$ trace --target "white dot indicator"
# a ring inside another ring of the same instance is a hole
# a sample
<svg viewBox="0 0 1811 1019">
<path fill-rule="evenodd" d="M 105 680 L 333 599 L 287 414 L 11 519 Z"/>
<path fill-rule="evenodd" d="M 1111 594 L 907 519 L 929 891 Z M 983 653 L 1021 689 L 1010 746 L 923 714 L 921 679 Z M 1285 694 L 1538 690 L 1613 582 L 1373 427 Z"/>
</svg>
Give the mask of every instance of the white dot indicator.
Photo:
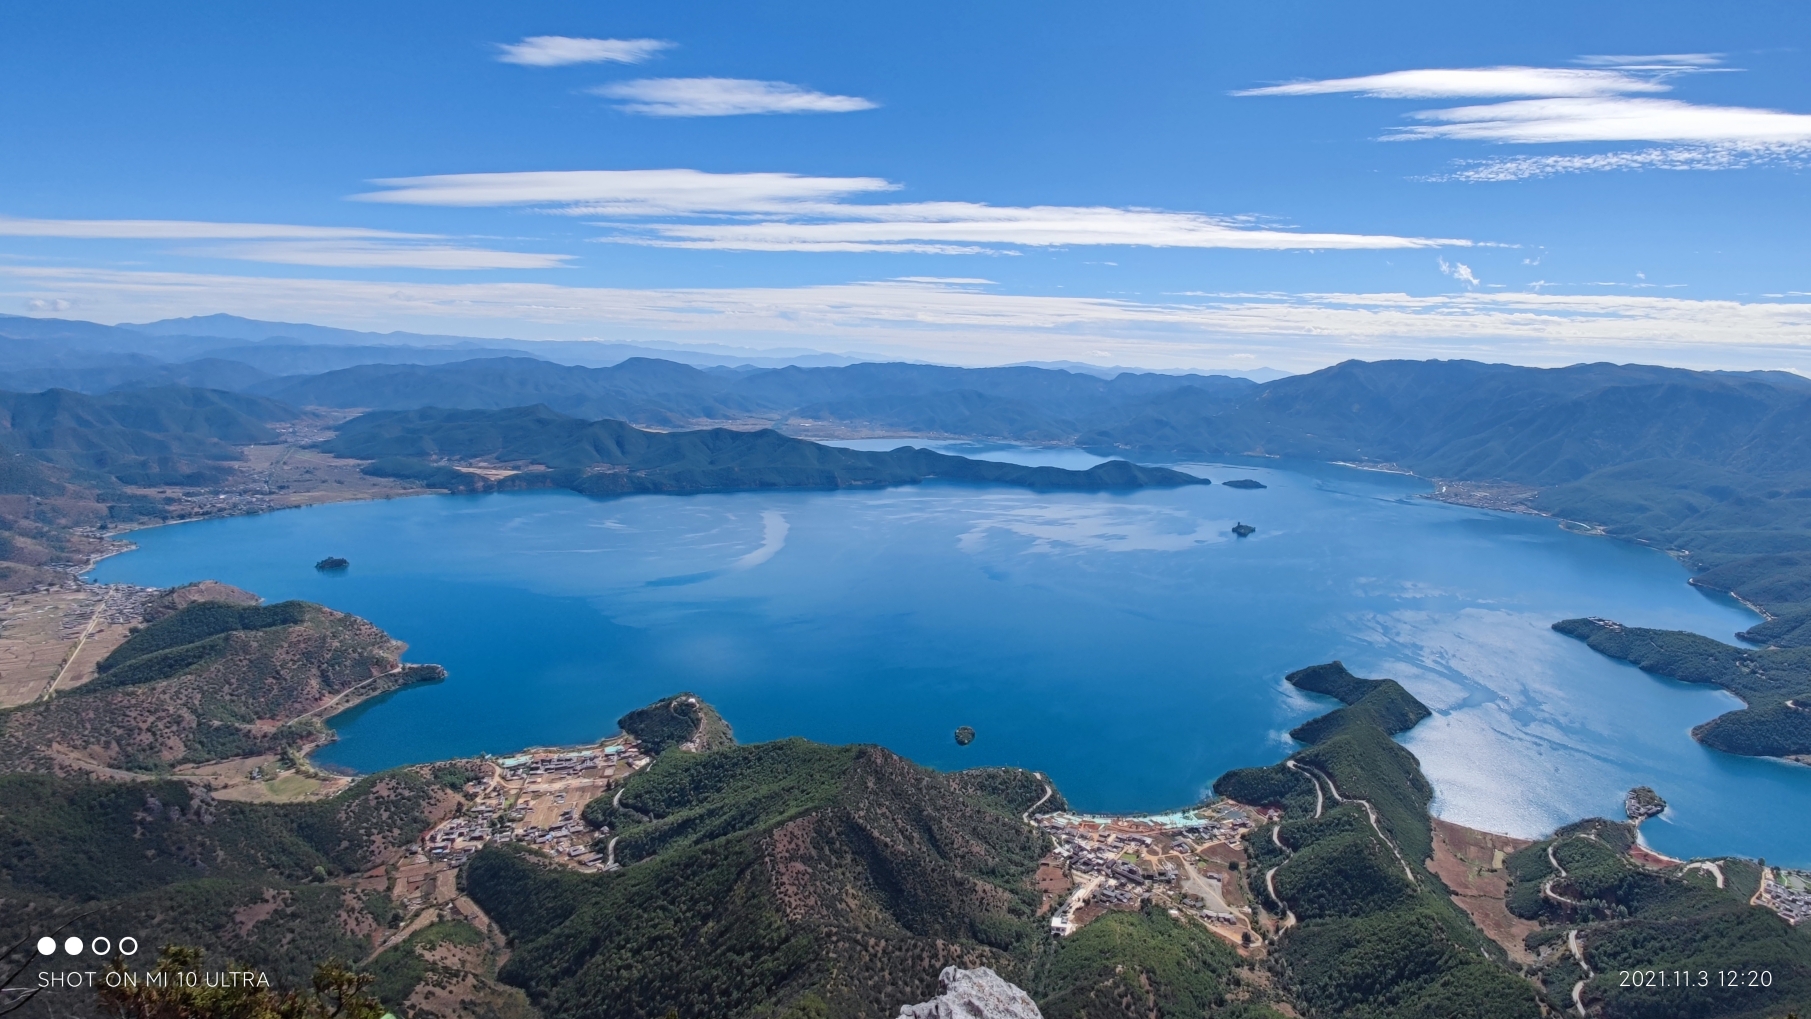
<svg viewBox="0 0 1811 1019">
<path fill-rule="evenodd" d="M 73 956 L 81 954 L 83 947 L 83 941 L 78 937 L 73 936 L 66 939 L 63 946 L 66 953 Z"/>
<path fill-rule="evenodd" d="M 54 938 L 46 936 L 39 939 L 37 944 L 38 952 L 42 955 L 54 955 L 57 949 L 57 944 Z"/>
</svg>

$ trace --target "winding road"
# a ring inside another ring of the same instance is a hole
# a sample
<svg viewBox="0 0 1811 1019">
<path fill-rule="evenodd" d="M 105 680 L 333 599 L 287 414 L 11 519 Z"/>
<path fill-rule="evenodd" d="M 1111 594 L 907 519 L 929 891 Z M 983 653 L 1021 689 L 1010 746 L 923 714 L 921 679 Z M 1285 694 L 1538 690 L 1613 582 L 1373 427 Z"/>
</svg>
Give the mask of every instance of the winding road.
<svg viewBox="0 0 1811 1019">
<path fill-rule="evenodd" d="M 1586 977 L 1575 983 L 1571 995 L 1576 1010 L 1579 1016 L 1584 1017 L 1587 1013 L 1582 996 L 1585 985 L 1597 975 L 1586 961 L 1584 954 L 1584 944 L 1576 928 L 1568 932 L 1567 944 L 1570 952 L 1577 960 Z"/>
<path fill-rule="evenodd" d="M 1319 781 L 1325 781 L 1327 789 L 1336 803 L 1354 802 L 1359 804 L 1365 809 L 1371 825 L 1379 838 L 1390 849 L 1412 885 L 1419 884 L 1415 876 L 1396 844 L 1382 831 L 1375 808 L 1369 801 L 1354 798 L 1349 800 L 1340 793 L 1329 776 L 1310 765 L 1302 765 L 1298 768 L 1293 759 L 1285 763 L 1292 769 L 1308 773 L 1316 785 L 1317 801 L 1317 817 L 1319 816 L 1320 798 Z"/>
<path fill-rule="evenodd" d="M 1552 890 L 1552 886 L 1555 881 L 1564 879 L 1569 875 L 1564 867 L 1560 865 L 1554 854 L 1554 846 L 1558 843 L 1552 843 L 1547 846 L 1546 854 L 1550 864 L 1556 872 L 1555 876 L 1547 878 L 1541 886 L 1541 895 L 1550 900 L 1568 906 L 1583 908 L 1583 902 L 1560 895 Z"/>
<path fill-rule="evenodd" d="M 1033 772 L 1034 776 L 1044 782 L 1044 794 L 1022 814 L 1022 819 L 1025 823 L 1030 824 L 1030 814 L 1051 798 L 1054 792 L 1053 786 L 1049 783 L 1041 773 Z"/>
</svg>

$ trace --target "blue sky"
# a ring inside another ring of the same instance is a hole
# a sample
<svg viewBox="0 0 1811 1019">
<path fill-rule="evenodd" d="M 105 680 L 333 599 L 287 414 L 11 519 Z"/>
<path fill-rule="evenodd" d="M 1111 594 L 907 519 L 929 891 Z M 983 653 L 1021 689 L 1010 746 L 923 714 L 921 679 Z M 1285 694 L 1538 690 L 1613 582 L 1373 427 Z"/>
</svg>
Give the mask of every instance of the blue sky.
<svg viewBox="0 0 1811 1019">
<path fill-rule="evenodd" d="M 803 348 L 972 364 L 1064 359 L 1153 366 L 1312 368 L 1349 357 L 1462 356 L 1536 364 L 1606 360 L 1811 371 L 1808 160 L 1811 156 L 1811 13 L 1795 4 L 1179 4 L 311 4 L 154 6 L 67 2 L 0 9 L 0 312 L 127 322 L 217 312 L 381 330 Z"/>
</svg>

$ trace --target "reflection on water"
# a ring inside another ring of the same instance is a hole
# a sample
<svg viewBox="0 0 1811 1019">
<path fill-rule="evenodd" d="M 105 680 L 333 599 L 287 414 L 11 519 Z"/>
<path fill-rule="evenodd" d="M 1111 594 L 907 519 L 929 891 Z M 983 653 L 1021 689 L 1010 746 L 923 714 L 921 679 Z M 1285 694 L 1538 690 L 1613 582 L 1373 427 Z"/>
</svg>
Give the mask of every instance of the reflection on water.
<svg viewBox="0 0 1811 1019">
<path fill-rule="evenodd" d="M 1010 763 L 1049 772 L 1079 810 L 1153 810 L 1192 802 L 1226 768 L 1272 762 L 1289 749 L 1288 728 L 1330 707 L 1283 684 L 1286 671 L 1339 657 L 1361 675 L 1397 677 L 1436 712 L 1406 739 L 1438 788 L 1437 811 L 1458 822 L 1529 836 L 1589 813 L 1615 816 L 1627 787 L 1653 784 L 1673 807 L 1645 829 L 1656 848 L 1679 855 L 1742 852 L 1782 863 L 1811 864 L 1811 769 L 1713 754 L 1689 740 L 1688 728 L 1737 704 L 1723 692 L 1651 678 L 1547 629 L 1558 618 L 1596 614 L 1639 625 L 1692 629 L 1727 641 L 1753 617 L 1697 594 L 1671 559 L 1630 545 L 1565 533 L 1548 521 L 1432 504 L 1414 479 L 1322 466 L 1191 466 L 1215 479 L 1255 476 L 1271 487 L 1247 492 L 1218 485 L 1125 494 L 1069 494 L 938 483 L 876 491 L 589 499 L 563 492 L 412 499 L 332 506 L 138 532 L 141 550 L 104 561 L 98 579 L 167 584 L 209 576 L 278 599 L 302 596 L 368 617 L 411 645 L 408 659 L 446 665 L 446 683 L 401 692 L 335 718 L 343 738 L 322 759 L 363 770 L 460 754 L 598 738 L 624 710 L 686 688 L 718 704 L 742 737 L 877 742 L 937 768 Z M 1079 451 L 967 447 L 953 452 L 1075 467 L 1099 461 Z M 329 553 L 352 560 L 344 578 L 317 575 L 311 564 Z M 979 733 L 965 749 L 950 734 L 963 723 Z M 1229 534 L 1235 519 L 1259 528 L 1249 539 Z"/>
</svg>

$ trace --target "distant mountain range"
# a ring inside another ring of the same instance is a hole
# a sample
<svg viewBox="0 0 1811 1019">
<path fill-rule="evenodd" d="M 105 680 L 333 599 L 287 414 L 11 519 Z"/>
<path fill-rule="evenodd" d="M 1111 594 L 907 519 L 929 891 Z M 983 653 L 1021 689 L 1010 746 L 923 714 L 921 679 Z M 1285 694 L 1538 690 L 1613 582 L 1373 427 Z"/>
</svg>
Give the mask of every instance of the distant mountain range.
<svg viewBox="0 0 1811 1019">
<path fill-rule="evenodd" d="M 1547 370 L 1461 361 L 1346 362 L 1320 371 L 1261 382 L 1226 375 L 1125 372 L 1024 366 L 974 369 L 899 363 L 725 365 L 723 357 L 618 344 L 493 341 L 402 333 L 378 334 L 211 315 L 121 328 L 64 320 L 0 317 L 0 388 L 25 393 L 72 389 L 114 407 L 127 391 L 197 389 L 234 392 L 284 405 L 342 410 L 502 410 L 540 405 L 567 417 L 665 430 L 769 427 L 793 436 L 942 436 L 1069 446 L 1147 461 L 1272 456 L 1389 465 L 1449 484 L 1449 497 L 1545 512 L 1673 551 L 1701 571 L 1698 584 L 1734 593 L 1788 620 L 1763 631 L 1775 643 L 1811 642 L 1811 380 L 1785 372 L 1701 372 L 1648 366 L 1595 364 Z M 119 478 L 206 477 L 203 447 L 175 437 L 134 445 L 119 434 L 81 437 L 13 424 L 3 441 L 9 449 Z"/>
</svg>

